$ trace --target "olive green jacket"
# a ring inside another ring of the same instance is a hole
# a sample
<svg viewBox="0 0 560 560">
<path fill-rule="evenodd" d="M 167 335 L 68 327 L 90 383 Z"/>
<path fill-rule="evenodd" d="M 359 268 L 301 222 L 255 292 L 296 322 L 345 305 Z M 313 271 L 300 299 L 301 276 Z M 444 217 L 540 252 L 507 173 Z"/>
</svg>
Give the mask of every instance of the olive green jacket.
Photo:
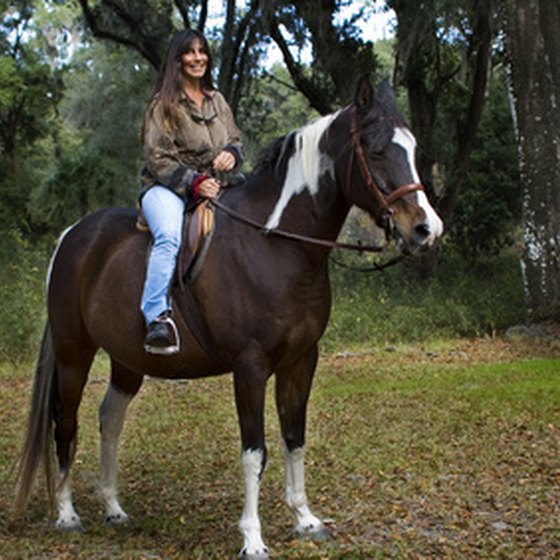
<svg viewBox="0 0 560 560">
<path fill-rule="evenodd" d="M 243 154 L 240 133 L 234 121 L 230 107 L 221 93 L 215 90 L 206 93 L 201 109 L 186 96 L 180 101 L 175 124 L 172 130 L 164 123 L 162 107 L 156 96 L 146 111 L 143 134 L 145 165 L 141 175 L 141 196 L 152 186 L 157 184 L 168 187 L 186 199 L 192 195 L 193 184 L 200 175 L 212 171 L 212 160 L 224 149 L 230 151 L 236 158 L 235 170 L 239 169 L 243 160 Z"/>
</svg>

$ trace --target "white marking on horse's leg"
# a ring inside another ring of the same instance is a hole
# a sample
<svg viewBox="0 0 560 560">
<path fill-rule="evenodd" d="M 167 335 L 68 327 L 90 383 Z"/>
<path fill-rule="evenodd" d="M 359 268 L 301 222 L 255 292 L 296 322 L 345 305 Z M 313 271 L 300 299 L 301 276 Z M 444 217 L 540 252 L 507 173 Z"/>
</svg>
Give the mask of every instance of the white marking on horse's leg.
<svg viewBox="0 0 560 560">
<path fill-rule="evenodd" d="M 295 531 L 299 534 L 318 534 L 326 531 L 322 522 L 315 516 L 311 512 L 308 506 L 305 490 L 304 465 L 304 448 L 300 447 L 290 452 L 286 447 L 285 452 L 285 501 L 296 517 L 296 524 Z"/>
<path fill-rule="evenodd" d="M 263 558 L 268 558 L 268 549 L 262 539 L 261 530 L 261 526 L 258 514 L 258 507 L 260 479 L 264 458 L 263 450 L 253 450 L 251 451 L 245 451 L 242 456 L 242 466 L 244 478 L 245 492 L 245 498 L 243 511 L 239 524 L 239 528 L 244 540 L 244 545 L 239 556 L 245 556 Z"/>
<path fill-rule="evenodd" d="M 118 442 L 123 428 L 126 411 L 132 397 L 123 393 L 110 384 L 99 410 L 101 439 L 100 460 L 100 477 L 99 492 L 106 511 L 106 523 L 113 525 L 125 524 L 129 522 L 129 518 L 118 502 L 117 491 L 118 468 L 117 455 Z"/>
<path fill-rule="evenodd" d="M 70 475 L 65 475 L 64 473 L 60 473 L 55 495 L 58 512 L 58 517 L 55 526 L 58 530 L 65 531 L 83 531 L 83 527 L 79 516 L 73 507 L 72 498 Z"/>
</svg>

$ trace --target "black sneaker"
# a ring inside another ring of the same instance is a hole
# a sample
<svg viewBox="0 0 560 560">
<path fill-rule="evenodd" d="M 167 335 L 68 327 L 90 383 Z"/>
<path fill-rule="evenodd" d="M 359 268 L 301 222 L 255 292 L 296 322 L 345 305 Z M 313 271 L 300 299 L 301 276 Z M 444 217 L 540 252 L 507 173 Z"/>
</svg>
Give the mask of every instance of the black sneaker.
<svg viewBox="0 0 560 560">
<path fill-rule="evenodd" d="M 179 352 L 179 337 L 178 330 L 174 322 L 167 311 L 160 315 L 148 325 L 148 330 L 144 342 L 144 348 L 146 352 L 161 355 L 170 355 Z"/>
</svg>

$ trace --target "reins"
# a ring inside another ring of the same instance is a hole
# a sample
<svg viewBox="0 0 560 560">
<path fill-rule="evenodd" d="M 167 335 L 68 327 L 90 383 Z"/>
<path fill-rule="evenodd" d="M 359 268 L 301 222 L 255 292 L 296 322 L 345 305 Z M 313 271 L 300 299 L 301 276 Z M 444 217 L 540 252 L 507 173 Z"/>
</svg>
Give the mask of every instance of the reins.
<svg viewBox="0 0 560 560">
<path fill-rule="evenodd" d="M 268 229 L 262 224 L 239 213 L 235 210 L 215 199 L 211 199 L 210 204 L 236 220 L 240 222 L 260 230 L 265 234 L 270 235 L 274 235 L 285 238 L 334 249 L 336 248 L 360 252 L 367 252 L 378 253 L 383 251 L 384 247 L 376 245 L 365 245 L 361 243 L 352 244 L 311 237 L 279 229 Z"/>
<path fill-rule="evenodd" d="M 397 264 L 403 261 L 408 255 L 401 254 L 394 257 L 384 262 L 379 264 L 375 263 L 370 266 L 364 267 L 358 267 L 351 265 L 345 263 L 335 258 L 331 255 L 329 258 L 334 264 L 340 267 L 356 272 L 366 273 L 373 272 L 380 272 Z"/>
</svg>

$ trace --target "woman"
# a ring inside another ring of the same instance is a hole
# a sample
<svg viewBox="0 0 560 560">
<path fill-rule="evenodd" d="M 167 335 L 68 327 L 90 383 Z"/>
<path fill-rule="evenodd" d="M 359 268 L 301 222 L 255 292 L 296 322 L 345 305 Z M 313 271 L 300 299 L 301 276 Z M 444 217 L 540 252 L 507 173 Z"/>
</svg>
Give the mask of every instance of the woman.
<svg viewBox="0 0 560 560">
<path fill-rule="evenodd" d="M 148 327 L 144 345 L 146 352 L 167 355 L 179 351 L 178 332 L 171 316 L 171 304 L 169 300 L 169 290 L 181 241 L 184 206 L 195 199 L 216 197 L 220 190 L 220 183 L 213 175 L 235 171 L 242 163 L 243 155 L 239 132 L 229 107 L 223 96 L 213 86 L 211 77 L 212 60 L 207 40 L 199 32 L 188 29 L 176 33 L 170 42 L 155 91 L 145 113 L 142 135 L 146 164 L 142 174 L 141 208 L 154 239 L 141 301 L 141 309 Z"/>
</svg>

